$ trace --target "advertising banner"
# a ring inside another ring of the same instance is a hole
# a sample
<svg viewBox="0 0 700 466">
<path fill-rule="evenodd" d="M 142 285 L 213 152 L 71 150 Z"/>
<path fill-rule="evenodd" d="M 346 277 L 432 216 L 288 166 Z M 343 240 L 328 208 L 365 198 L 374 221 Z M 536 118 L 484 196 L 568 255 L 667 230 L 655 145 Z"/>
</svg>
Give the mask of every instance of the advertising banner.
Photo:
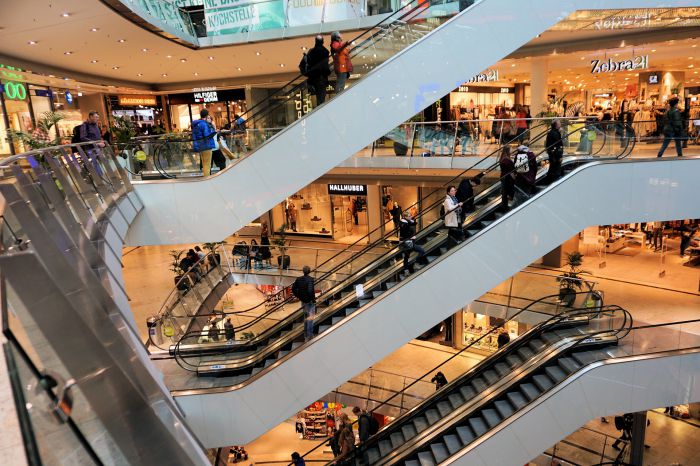
<svg viewBox="0 0 700 466">
<path fill-rule="evenodd" d="M 363 4 L 363 0 L 286 0 L 287 8 L 287 16 L 289 26 L 295 26 L 337 21 L 359 18 L 362 14 L 361 8 Z"/>
<path fill-rule="evenodd" d="M 207 35 L 216 35 L 245 32 L 249 31 L 285 27 L 284 0 L 204 0 L 204 7 Z"/>
</svg>

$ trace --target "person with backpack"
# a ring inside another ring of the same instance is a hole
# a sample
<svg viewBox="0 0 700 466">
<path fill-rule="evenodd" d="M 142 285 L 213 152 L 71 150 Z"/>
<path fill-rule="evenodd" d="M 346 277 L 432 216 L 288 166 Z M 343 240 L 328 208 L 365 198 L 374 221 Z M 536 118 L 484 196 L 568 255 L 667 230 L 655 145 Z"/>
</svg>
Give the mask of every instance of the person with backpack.
<svg viewBox="0 0 700 466">
<path fill-rule="evenodd" d="M 535 193 L 535 187 L 537 168 L 536 156 L 531 152 L 527 146 L 522 145 L 517 148 L 514 164 L 515 166 L 515 182 L 516 192 L 515 194 L 519 204 L 523 202 L 533 194 Z"/>
<path fill-rule="evenodd" d="M 563 141 L 561 133 L 561 123 L 557 118 L 551 123 L 551 128 L 546 137 L 545 147 L 549 160 L 549 166 L 547 174 L 547 178 L 549 183 L 556 181 L 561 175 L 561 164 L 564 150 Z"/>
<path fill-rule="evenodd" d="M 358 432 L 360 443 L 364 443 L 373 435 L 379 431 L 379 423 L 375 417 L 370 413 L 362 410 L 356 406 L 353 408 L 353 412 L 358 418 Z"/>
<path fill-rule="evenodd" d="M 211 172 L 212 154 L 215 147 L 214 137 L 216 136 L 216 129 L 206 120 L 210 112 L 206 109 L 200 110 L 200 119 L 193 122 L 192 127 L 193 150 L 200 154 L 200 160 L 202 167 L 203 176 L 209 176 Z"/>
<path fill-rule="evenodd" d="M 80 125 L 74 127 L 71 142 L 73 144 L 96 141 L 98 147 L 104 147 L 105 145 L 99 125 L 99 113 L 95 111 L 90 111 L 88 115 L 88 119 Z"/>
<path fill-rule="evenodd" d="M 412 264 L 409 265 L 410 254 L 414 251 L 418 253 L 418 257 L 417 261 L 423 265 L 427 265 L 429 261 L 425 258 L 426 252 L 422 247 L 416 244 L 415 238 L 416 230 L 416 222 L 411 216 L 410 211 L 406 210 L 403 214 L 403 216 L 400 221 L 399 228 L 400 249 L 403 253 L 403 268 L 412 274 L 414 272 L 414 268 Z"/>
<path fill-rule="evenodd" d="M 503 211 L 508 211 L 509 207 L 509 200 L 513 199 L 515 193 L 514 189 L 515 165 L 511 155 L 511 151 L 510 146 L 507 145 L 503 147 L 499 161 L 501 186 L 501 207 Z"/>
<path fill-rule="evenodd" d="M 303 266 L 303 276 L 296 279 L 292 286 L 292 294 L 301 301 L 305 319 L 304 325 L 305 331 L 305 341 L 310 341 L 313 337 L 313 322 L 316 310 L 315 298 L 314 281 L 310 274 L 311 270 L 309 266 Z"/>
<path fill-rule="evenodd" d="M 307 82 L 310 89 L 316 96 L 316 106 L 320 105 L 325 102 L 326 96 L 326 88 L 328 84 L 328 77 L 330 74 L 329 62 L 330 52 L 324 45 L 324 40 L 322 35 L 315 36 L 315 46 L 305 54 L 300 65 L 300 70 L 302 74 L 308 78 Z"/>
<path fill-rule="evenodd" d="M 331 34 L 331 53 L 333 57 L 334 69 L 336 76 L 335 92 L 337 96 L 345 87 L 346 82 L 353 70 L 353 66 L 350 59 L 350 42 L 343 42 L 340 32 L 336 31 Z"/>
<path fill-rule="evenodd" d="M 679 157 L 683 156 L 682 149 L 683 125 L 681 113 L 677 107 L 679 100 L 676 96 L 668 100 L 669 109 L 666 112 L 663 118 L 663 129 L 664 139 L 657 155 L 657 157 L 661 158 L 672 140 L 675 141 L 676 152 Z"/>
</svg>

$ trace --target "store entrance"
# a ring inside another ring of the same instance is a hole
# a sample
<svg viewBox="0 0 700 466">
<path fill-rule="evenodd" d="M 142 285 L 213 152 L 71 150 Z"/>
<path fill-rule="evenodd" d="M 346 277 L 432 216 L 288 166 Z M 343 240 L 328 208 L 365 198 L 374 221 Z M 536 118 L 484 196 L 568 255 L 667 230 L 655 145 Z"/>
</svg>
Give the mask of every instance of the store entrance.
<svg viewBox="0 0 700 466">
<path fill-rule="evenodd" d="M 331 201 L 333 208 L 333 235 L 334 239 L 340 242 L 350 244 L 354 243 L 361 239 L 363 243 L 367 243 L 368 226 L 367 203 L 366 196 L 362 195 L 349 196 L 347 195 L 331 195 Z"/>
</svg>

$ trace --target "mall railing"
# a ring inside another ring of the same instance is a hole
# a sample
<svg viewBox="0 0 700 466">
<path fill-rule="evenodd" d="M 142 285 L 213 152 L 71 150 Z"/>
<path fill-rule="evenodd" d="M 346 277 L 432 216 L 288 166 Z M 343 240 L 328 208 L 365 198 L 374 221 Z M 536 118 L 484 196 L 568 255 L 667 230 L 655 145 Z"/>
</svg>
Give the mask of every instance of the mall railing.
<svg viewBox="0 0 700 466">
<path fill-rule="evenodd" d="M 619 436 L 613 436 L 584 426 L 547 450 L 534 460 L 548 461 L 563 466 L 583 464 L 597 466 L 608 464 L 612 465 L 616 464 L 621 465 L 629 463 L 630 455 L 629 440 L 620 440 L 621 448 L 616 449 L 611 446 L 617 441 Z"/>
<path fill-rule="evenodd" d="M 390 241 L 389 236 L 392 234 L 382 233 L 380 226 L 366 235 L 347 248 L 349 249 L 364 244 L 370 238 L 379 238 L 366 245 L 359 251 L 353 253 L 351 257 L 320 276 L 316 275 L 317 286 L 325 280 L 334 280 L 335 275 L 351 268 L 358 270 L 353 264 L 356 260 L 366 263 L 366 254 L 382 253 L 382 259 L 373 262 L 361 269 L 368 271 L 372 269 L 374 263 L 379 263 L 401 254 L 399 248 L 392 248 L 387 251 L 386 244 Z M 444 201 L 444 197 L 438 194 L 437 201 L 435 196 L 423 199 L 408 208 L 422 206 L 422 210 L 417 217 L 419 226 L 416 236 L 416 241 L 420 241 L 443 226 L 442 215 L 439 211 Z M 256 336 L 241 345 L 231 345 L 218 352 L 222 354 L 229 353 L 229 357 L 233 357 L 231 353 L 239 351 L 267 338 L 274 329 L 270 328 L 264 333 Z M 187 363 L 179 357 L 184 357 L 183 348 L 198 348 L 193 343 L 198 340 L 199 334 L 193 333 L 185 336 L 170 353 L 178 355 L 178 362 Z M 499 189 L 500 177 L 496 177 L 494 183 L 484 190 L 471 198 L 472 202 L 487 198 Z M 292 314 L 279 321 L 279 327 L 290 326 L 301 314 L 301 307 Z M 337 285 L 332 285 L 324 296 L 330 296 L 334 293 L 338 293 L 347 285 L 344 281 Z M 280 304 L 268 312 L 273 313 L 290 302 L 291 298 L 280 299 Z M 620 149 L 620 154 L 624 155 L 628 153 L 630 142 L 626 139 L 627 143 Z M 474 213 L 467 217 L 467 223 L 477 221 Z M 325 262 L 331 262 L 346 251 L 341 252 Z M 495 171 L 496 165 L 481 174 L 486 175 L 490 171 Z M 423 223 L 429 223 L 426 227 L 420 228 Z M 511 176 L 511 173 L 504 173 L 503 176 Z M 607 138 L 599 138 L 603 143 Z M 319 316 L 325 315 L 322 311 Z M 544 154 L 546 147 L 540 155 Z M 260 319 L 268 316 L 264 315 Z M 185 364 L 180 364 L 186 368 Z"/>
</svg>

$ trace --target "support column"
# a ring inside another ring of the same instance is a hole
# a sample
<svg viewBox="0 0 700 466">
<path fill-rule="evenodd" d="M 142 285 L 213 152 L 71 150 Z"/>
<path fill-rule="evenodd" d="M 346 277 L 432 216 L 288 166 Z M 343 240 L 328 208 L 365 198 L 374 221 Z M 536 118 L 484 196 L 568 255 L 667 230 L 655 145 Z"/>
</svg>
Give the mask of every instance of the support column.
<svg viewBox="0 0 700 466">
<path fill-rule="evenodd" d="M 542 112 L 544 106 L 547 102 L 547 84 L 549 67 L 548 58 L 541 57 L 539 58 L 533 58 L 531 66 L 531 101 L 530 112 L 533 117 Z"/>
<path fill-rule="evenodd" d="M 375 231 L 369 235 L 369 242 L 371 243 L 381 238 L 382 233 L 379 229 L 383 221 L 382 217 L 381 198 L 380 187 L 377 185 L 367 185 L 367 207 L 368 229 L 369 233 Z"/>
<path fill-rule="evenodd" d="M 643 458 L 645 447 L 645 435 L 647 423 L 647 414 L 645 410 L 644 412 L 638 412 L 633 414 L 633 421 L 630 445 L 630 464 L 633 466 L 643 466 Z"/>
</svg>

